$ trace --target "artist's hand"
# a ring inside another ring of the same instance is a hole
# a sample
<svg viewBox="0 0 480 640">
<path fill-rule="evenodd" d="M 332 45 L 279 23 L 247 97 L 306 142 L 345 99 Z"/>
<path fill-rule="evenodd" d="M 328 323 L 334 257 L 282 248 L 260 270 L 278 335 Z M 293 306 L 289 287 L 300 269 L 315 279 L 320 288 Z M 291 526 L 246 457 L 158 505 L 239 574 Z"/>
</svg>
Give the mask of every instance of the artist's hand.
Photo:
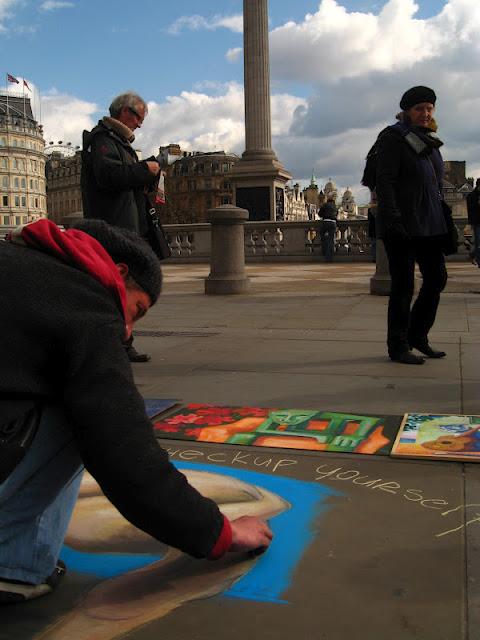
<svg viewBox="0 0 480 640">
<path fill-rule="evenodd" d="M 157 176 L 160 171 L 160 166 L 158 162 L 150 160 L 146 160 L 146 164 L 151 174 Z"/>
<path fill-rule="evenodd" d="M 268 525 L 264 520 L 254 516 L 243 516 L 231 521 L 232 535 L 232 544 L 229 551 L 256 551 L 261 552 L 267 549 L 273 539 L 273 534 Z"/>
</svg>

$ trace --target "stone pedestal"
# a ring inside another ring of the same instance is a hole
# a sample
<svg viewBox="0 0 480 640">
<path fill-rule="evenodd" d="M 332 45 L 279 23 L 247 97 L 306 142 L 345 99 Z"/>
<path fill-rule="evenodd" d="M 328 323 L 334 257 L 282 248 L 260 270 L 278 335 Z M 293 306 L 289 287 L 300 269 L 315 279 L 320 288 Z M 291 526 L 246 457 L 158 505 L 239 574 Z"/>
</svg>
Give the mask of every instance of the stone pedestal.
<svg viewBox="0 0 480 640">
<path fill-rule="evenodd" d="M 225 205 L 207 211 L 208 219 L 211 224 L 211 268 L 209 276 L 205 280 L 205 295 L 222 295 L 241 294 L 247 291 L 249 282 L 245 272 L 244 229 L 244 224 L 249 215 L 247 210 L 238 208 L 232 205 Z"/>
<path fill-rule="evenodd" d="M 268 0 L 243 0 L 244 42 L 245 133 L 246 147 L 241 159 L 234 167 L 231 175 L 235 196 L 235 205 L 249 210 L 250 220 L 284 220 L 284 194 L 285 184 L 291 177 L 278 160 L 272 148 L 269 63 L 268 20 Z"/>
<path fill-rule="evenodd" d="M 390 295 L 391 285 L 391 281 L 389 272 L 388 261 L 383 241 L 377 238 L 376 243 L 376 270 L 374 275 L 370 280 L 370 293 L 373 295 L 381 295 L 386 296 Z"/>
</svg>

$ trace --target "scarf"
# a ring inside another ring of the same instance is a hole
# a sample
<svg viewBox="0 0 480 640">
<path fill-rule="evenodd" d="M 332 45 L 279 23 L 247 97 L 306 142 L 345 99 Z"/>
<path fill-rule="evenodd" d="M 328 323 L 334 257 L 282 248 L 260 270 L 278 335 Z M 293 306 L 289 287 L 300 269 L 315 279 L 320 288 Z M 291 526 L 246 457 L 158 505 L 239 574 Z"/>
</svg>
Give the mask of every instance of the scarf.
<svg viewBox="0 0 480 640">
<path fill-rule="evenodd" d="M 108 128 L 112 130 L 126 140 L 131 143 L 136 139 L 132 130 L 120 121 L 112 117 L 104 116 L 102 119 L 103 124 Z"/>
<path fill-rule="evenodd" d="M 40 250 L 63 261 L 63 262 L 89 274 L 113 294 L 120 304 L 123 316 L 125 319 L 126 305 L 126 290 L 125 283 L 111 257 L 99 242 L 87 233 L 74 229 L 63 231 L 49 219 L 42 219 L 16 229 L 7 236 L 7 241 Z"/>
</svg>

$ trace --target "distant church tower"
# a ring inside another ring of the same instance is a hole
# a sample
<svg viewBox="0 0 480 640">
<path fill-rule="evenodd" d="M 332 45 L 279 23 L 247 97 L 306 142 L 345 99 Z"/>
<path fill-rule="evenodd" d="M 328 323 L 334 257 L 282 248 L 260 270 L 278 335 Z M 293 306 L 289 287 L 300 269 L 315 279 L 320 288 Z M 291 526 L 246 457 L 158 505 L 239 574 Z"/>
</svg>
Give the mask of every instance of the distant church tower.
<svg viewBox="0 0 480 640">
<path fill-rule="evenodd" d="M 342 197 L 341 206 L 345 214 L 346 218 L 356 218 L 358 210 L 352 191 L 347 187 Z"/>
<path fill-rule="evenodd" d="M 304 189 L 304 197 L 306 203 L 318 206 L 318 187 L 315 175 L 312 173 L 311 181 L 309 186 Z"/>
<path fill-rule="evenodd" d="M 338 195 L 338 191 L 336 185 L 332 180 L 330 177 L 329 180 L 325 185 L 323 192 L 324 190 L 325 199 L 327 200 L 332 197 L 336 203 Z"/>
</svg>

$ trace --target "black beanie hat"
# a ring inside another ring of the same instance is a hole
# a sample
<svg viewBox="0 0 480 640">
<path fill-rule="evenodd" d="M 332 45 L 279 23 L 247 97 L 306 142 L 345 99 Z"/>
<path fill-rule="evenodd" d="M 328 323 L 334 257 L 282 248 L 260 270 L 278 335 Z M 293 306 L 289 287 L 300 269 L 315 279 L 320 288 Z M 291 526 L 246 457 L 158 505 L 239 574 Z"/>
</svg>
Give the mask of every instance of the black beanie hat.
<svg viewBox="0 0 480 640">
<path fill-rule="evenodd" d="M 435 105 L 436 100 L 436 96 L 433 90 L 425 86 L 415 86 L 404 93 L 400 102 L 400 108 L 404 111 L 406 111 L 415 105 L 420 103 L 427 102 Z"/>
<path fill-rule="evenodd" d="M 162 277 L 160 264 L 156 256 L 150 247 L 139 235 L 132 231 L 119 227 L 112 226 L 102 220 L 96 219 L 85 219 L 75 224 L 74 228 L 82 231 L 90 235 L 101 244 L 116 264 L 125 263 L 129 269 L 129 274 L 143 291 L 149 295 L 152 305 L 156 302 L 161 291 Z"/>
</svg>

